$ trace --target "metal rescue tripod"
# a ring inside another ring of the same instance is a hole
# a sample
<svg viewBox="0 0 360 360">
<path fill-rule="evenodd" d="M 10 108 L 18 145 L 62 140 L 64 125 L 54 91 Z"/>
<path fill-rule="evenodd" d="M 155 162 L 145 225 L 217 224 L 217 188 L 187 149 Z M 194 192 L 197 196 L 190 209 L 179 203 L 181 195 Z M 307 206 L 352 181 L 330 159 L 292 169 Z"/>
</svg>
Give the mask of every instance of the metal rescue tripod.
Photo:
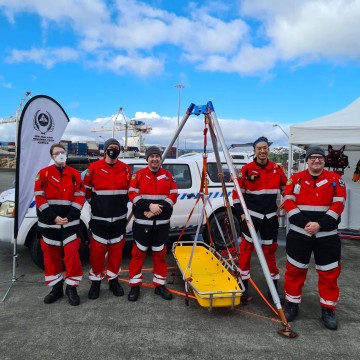
<svg viewBox="0 0 360 360">
<path fill-rule="evenodd" d="M 206 174 L 206 161 L 204 161 L 205 165 L 202 172 L 202 182 L 200 191 L 203 198 L 203 211 L 200 218 L 194 242 L 184 242 L 180 245 L 193 244 L 192 249 L 184 254 L 184 247 L 190 248 L 190 246 L 177 246 L 174 243 L 173 253 L 181 271 L 182 271 L 186 289 L 190 286 L 201 306 L 212 308 L 213 307 L 231 306 L 238 305 L 240 301 L 241 294 L 244 289 L 242 284 L 237 266 L 233 263 L 231 265 L 212 249 L 206 249 L 206 246 L 196 246 L 200 227 L 206 214 L 205 207 L 209 199 L 203 192 L 203 188 Z M 190 115 L 199 115 L 204 114 L 206 123 L 208 123 L 217 165 L 218 173 L 222 175 L 222 167 L 216 140 L 218 140 L 220 144 L 242 206 L 247 224 L 268 286 L 282 324 L 283 328 L 278 331 L 279 334 L 290 338 L 294 338 L 298 335 L 292 331 L 285 316 L 264 255 L 255 229 L 247 208 L 237 179 L 237 175 L 229 151 L 226 146 L 212 102 L 209 101 L 206 105 L 196 105 L 191 103 L 184 116 L 171 141 L 163 153 L 163 159 L 165 159 L 170 149 L 173 145 L 178 137 Z M 221 268 L 221 272 L 225 272 L 233 279 L 236 277 L 235 283 L 229 284 L 221 278 L 213 278 L 209 289 L 209 283 L 204 284 L 206 275 L 213 275 L 215 272 L 214 268 Z M 230 206 L 226 206 L 231 229 L 232 239 L 238 254 L 239 248 L 236 230 Z M 204 278 L 200 279 L 194 279 L 198 270 Z M 216 264 L 212 267 L 210 259 L 215 259 Z M 224 197 L 227 199 L 227 190 L 223 188 Z M 224 288 L 220 290 L 216 283 L 220 283 Z M 212 274 L 204 274 L 207 268 Z M 223 237 L 218 221 L 216 220 L 222 237 Z M 204 249 L 199 251 L 198 247 Z M 200 263 L 194 265 L 195 261 Z M 204 152 L 204 159 L 206 155 Z M 224 187 L 224 181 L 222 181 Z"/>
</svg>

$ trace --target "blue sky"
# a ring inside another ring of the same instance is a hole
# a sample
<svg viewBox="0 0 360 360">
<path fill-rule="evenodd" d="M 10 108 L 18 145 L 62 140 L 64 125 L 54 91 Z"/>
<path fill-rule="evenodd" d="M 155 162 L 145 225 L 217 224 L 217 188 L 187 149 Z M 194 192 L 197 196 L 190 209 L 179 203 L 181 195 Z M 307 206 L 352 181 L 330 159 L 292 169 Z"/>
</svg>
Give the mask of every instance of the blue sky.
<svg viewBox="0 0 360 360">
<path fill-rule="evenodd" d="M 277 145 L 287 146 L 287 138 L 275 123 L 288 132 L 289 125 L 310 120 L 342 109 L 359 97 L 360 51 L 358 36 L 360 25 L 360 0 L 242 0 L 215 1 L 155 0 L 142 1 L 130 0 L 59 0 L 55 2 L 38 0 L 0 0 L 0 119 L 13 116 L 26 90 L 33 95 L 43 94 L 53 97 L 63 106 L 71 120 L 63 138 L 75 141 L 88 139 L 97 141 L 110 136 L 109 132 L 91 132 L 91 128 L 108 127 L 121 105 L 129 118 L 143 119 L 154 130 L 144 138 L 147 144 L 166 145 L 172 137 L 177 123 L 178 103 L 178 91 L 174 86 L 179 83 L 185 86 L 181 91 L 181 119 L 189 103 L 204 104 L 212 100 L 227 143 L 250 142 L 263 134 Z M 202 118 L 190 118 L 181 135 L 180 146 L 198 147 L 202 140 Z M 14 124 L 0 124 L 0 140 L 11 141 L 15 138 Z M 117 137 L 122 138 L 125 134 L 118 132 Z"/>
</svg>

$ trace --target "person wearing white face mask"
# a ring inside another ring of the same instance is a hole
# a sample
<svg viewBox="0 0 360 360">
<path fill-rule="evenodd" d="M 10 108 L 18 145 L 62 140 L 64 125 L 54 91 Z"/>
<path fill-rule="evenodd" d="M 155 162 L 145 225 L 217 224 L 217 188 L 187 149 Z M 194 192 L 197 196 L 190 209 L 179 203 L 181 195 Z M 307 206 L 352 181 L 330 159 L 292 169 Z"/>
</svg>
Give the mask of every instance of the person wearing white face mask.
<svg viewBox="0 0 360 360">
<path fill-rule="evenodd" d="M 63 290 L 64 277 L 62 273 L 63 268 L 62 253 L 64 251 L 65 274 L 66 292 L 70 305 L 77 306 L 81 302 L 76 289 L 82 277 L 82 266 L 78 251 L 81 242 L 78 232 L 80 225 L 80 214 L 85 198 L 85 192 L 80 175 L 78 171 L 66 165 L 66 153 L 64 147 L 60 144 L 53 144 L 50 149 L 50 154 L 55 163 L 40 170 L 36 177 L 34 189 L 38 220 L 38 230 L 41 235 L 41 247 L 44 254 L 45 276 L 45 281 L 48 286 L 53 286 L 51 291 L 44 299 L 44 303 L 49 304 L 55 302 L 64 295 Z"/>
</svg>

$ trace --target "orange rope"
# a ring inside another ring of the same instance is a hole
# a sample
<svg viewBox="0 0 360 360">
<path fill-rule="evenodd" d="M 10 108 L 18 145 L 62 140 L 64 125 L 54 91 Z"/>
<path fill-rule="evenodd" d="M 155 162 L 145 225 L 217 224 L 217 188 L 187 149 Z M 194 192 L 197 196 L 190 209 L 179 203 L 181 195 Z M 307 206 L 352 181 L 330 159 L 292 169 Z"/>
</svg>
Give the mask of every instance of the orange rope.
<svg viewBox="0 0 360 360">
<path fill-rule="evenodd" d="M 281 321 L 277 319 L 271 318 L 261 315 L 247 311 L 235 308 L 233 309 L 238 312 L 245 313 L 245 314 L 260 318 L 274 322 L 281 322 Z M 187 297 L 192 299 L 196 299 L 196 297 L 192 295 L 188 295 L 183 292 L 167 288 L 169 292 L 173 293 L 173 294 L 181 296 L 186 298 Z M 154 285 L 152 284 L 144 283 L 143 281 L 142 286 L 149 288 L 154 288 Z M 129 283 L 129 280 L 120 278 L 118 279 L 122 282 Z"/>
<path fill-rule="evenodd" d="M 255 283 L 252 279 L 253 278 L 250 278 L 250 282 L 252 286 L 253 286 L 260 296 L 268 306 L 273 312 L 276 316 L 279 316 L 279 314 L 270 303 L 265 297 Z"/>
<path fill-rule="evenodd" d="M 260 318 L 274 322 L 279 323 L 281 323 L 281 321 L 277 319 L 268 317 L 254 313 L 247 311 L 235 308 L 234 310 L 238 312 L 241 312 L 246 314 L 249 315 Z"/>
<path fill-rule="evenodd" d="M 153 271 L 153 268 L 142 268 L 142 271 Z M 168 270 L 177 269 L 179 268 L 176 266 L 170 266 L 172 267 L 167 267 Z M 129 272 L 129 270 L 127 269 L 123 269 L 119 272 Z"/>
</svg>

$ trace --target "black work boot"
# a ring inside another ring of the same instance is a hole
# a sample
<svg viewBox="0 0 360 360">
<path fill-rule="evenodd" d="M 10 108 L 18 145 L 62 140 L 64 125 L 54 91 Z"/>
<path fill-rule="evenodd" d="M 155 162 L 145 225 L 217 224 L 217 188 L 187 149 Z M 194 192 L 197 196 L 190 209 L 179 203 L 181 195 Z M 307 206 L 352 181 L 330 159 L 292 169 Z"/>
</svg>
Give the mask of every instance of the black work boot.
<svg viewBox="0 0 360 360">
<path fill-rule="evenodd" d="M 299 305 L 297 303 L 287 302 L 286 303 L 284 309 L 284 313 L 286 318 L 288 322 L 293 322 L 298 314 L 299 309 Z"/>
<path fill-rule="evenodd" d="M 128 295 L 128 299 L 129 301 L 133 301 L 133 302 L 137 301 L 140 293 L 140 286 L 132 286 L 130 291 Z"/>
<path fill-rule="evenodd" d="M 120 296 L 124 296 L 124 291 L 120 283 L 119 283 L 117 278 L 116 278 L 109 281 L 109 290 L 111 290 L 114 295 L 119 297 Z"/>
<path fill-rule="evenodd" d="M 335 314 L 335 312 L 333 309 L 322 307 L 322 315 L 321 317 L 324 323 L 325 327 L 331 330 L 336 330 L 338 326 L 337 321 Z"/>
<path fill-rule="evenodd" d="M 241 304 L 246 305 L 253 299 L 251 295 L 249 294 L 248 285 L 249 287 L 248 280 L 242 280 L 245 290 L 242 294 L 241 299 Z"/>
<path fill-rule="evenodd" d="M 278 286 L 278 280 L 273 280 L 274 285 L 277 292 L 278 296 L 280 300 L 281 305 L 284 305 L 285 303 L 285 298 L 283 294 L 279 291 Z M 268 289 L 268 298 L 272 299 L 272 295 L 271 294 L 270 289 Z"/>
<path fill-rule="evenodd" d="M 99 297 L 100 293 L 100 289 L 101 281 L 92 281 L 90 289 L 88 293 L 88 298 L 91 299 L 97 299 Z"/>
<path fill-rule="evenodd" d="M 64 296 L 63 287 L 63 280 L 61 280 L 53 286 L 51 292 L 47 295 L 45 296 L 44 301 L 45 304 L 50 304 L 56 301 L 62 297 Z"/>
<path fill-rule="evenodd" d="M 155 287 L 155 291 L 154 291 L 156 295 L 160 295 L 163 299 L 167 300 L 171 300 L 172 299 L 172 295 L 165 286 L 166 285 L 163 285 Z"/>
<path fill-rule="evenodd" d="M 77 293 L 77 288 L 69 285 L 66 286 L 66 291 L 65 291 L 68 298 L 69 304 L 73 306 L 76 306 L 80 304 L 80 299 Z"/>
</svg>

